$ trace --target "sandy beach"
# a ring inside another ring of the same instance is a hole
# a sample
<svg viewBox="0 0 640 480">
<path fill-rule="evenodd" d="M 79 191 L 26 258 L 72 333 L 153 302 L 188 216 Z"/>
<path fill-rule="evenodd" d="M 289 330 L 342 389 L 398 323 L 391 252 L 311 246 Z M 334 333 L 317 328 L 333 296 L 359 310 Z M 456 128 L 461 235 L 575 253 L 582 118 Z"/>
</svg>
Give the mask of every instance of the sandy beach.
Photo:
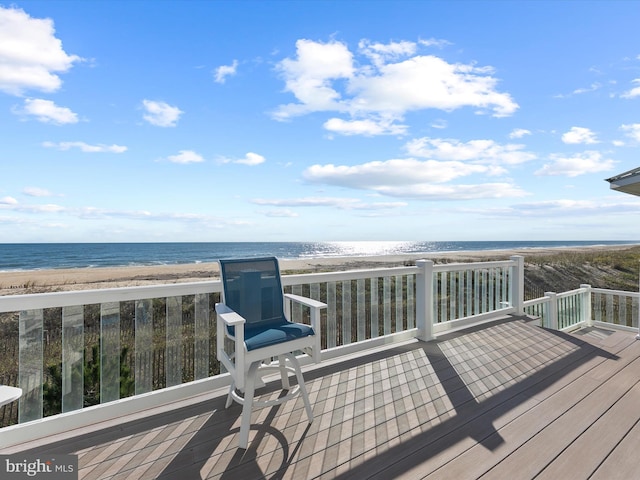
<svg viewBox="0 0 640 480">
<path fill-rule="evenodd" d="M 218 277 L 218 263 L 208 263 L 150 266 L 87 268 L 39 270 L 8 272 L 0 272 L 0 295 L 69 290 L 79 290 L 157 284 L 201 281 Z M 317 258 L 289 260 L 280 260 L 282 274 L 303 273 L 370 268 L 383 268 L 413 264 L 417 259 L 431 259 L 437 263 L 470 262 L 507 259 L 512 255 L 521 255 L 528 258 L 571 252 L 623 251 L 633 247 L 630 245 L 603 246 L 477 251 L 443 252 L 428 254 Z"/>
</svg>

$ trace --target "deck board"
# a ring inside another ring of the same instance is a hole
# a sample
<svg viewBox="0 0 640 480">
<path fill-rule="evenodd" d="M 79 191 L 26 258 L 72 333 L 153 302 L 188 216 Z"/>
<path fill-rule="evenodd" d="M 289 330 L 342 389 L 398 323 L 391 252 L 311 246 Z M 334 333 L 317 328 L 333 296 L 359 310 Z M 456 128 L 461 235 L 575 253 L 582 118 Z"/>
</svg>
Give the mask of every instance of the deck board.
<svg viewBox="0 0 640 480">
<path fill-rule="evenodd" d="M 249 448 L 245 451 L 236 449 L 241 409 L 237 404 L 225 410 L 223 396 L 115 425 L 49 444 L 33 443 L 19 449 L 26 453 L 75 453 L 79 456 L 80 478 L 106 480 L 166 478 L 257 479 L 273 477 L 286 479 L 407 478 L 585 478 L 614 478 L 621 472 L 636 474 L 634 456 L 640 436 L 639 414 L 635 407 L 640 399 L 640 344 L 631 333 L 598 328 L 583 330 L 572 335 L 544 330 L 516 318 L 445 335 L 430 343 L 412 342 L 368 353 L 306 371 L 305 376 L 314 412 L 314 421 L 309 425 L 301 399 L 253 412 Z M 264 395 L 273 396 L 280 393 L 269 384 Z"/>
</svg>

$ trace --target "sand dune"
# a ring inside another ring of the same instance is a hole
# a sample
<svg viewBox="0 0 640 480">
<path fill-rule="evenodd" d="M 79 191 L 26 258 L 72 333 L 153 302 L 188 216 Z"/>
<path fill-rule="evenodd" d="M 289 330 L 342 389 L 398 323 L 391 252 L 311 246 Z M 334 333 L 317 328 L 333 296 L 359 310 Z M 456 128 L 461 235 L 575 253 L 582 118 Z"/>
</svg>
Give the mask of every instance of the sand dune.
<svg viewBox="0 0 640 480">
<path fill-rule="evenodd" d="M 218 263 L 201 263 L 158 266 L 117 267 L 58 269 L 11 272 L 0 272 L 0 295 L 69 290 L 81 290 L 88 289 L 199 281 L 218 277 Z M 601 250 L 612 251 L 627 250 L 630 246 L 619 245 L 613 246 L 573 247 L 478 251 L 442 252 L 431 254 L 395 255 L 364 257 L 345 257 L 281 260 L 281 269 L 284 274 L 300 272 L 310 273 L 315 272 L 388 267 L 408 265 L 422 258 L 433 259 L 436 263 L 445 262 L 462 262 L 507 259 L 512 255 L 521 255 L 527 257 L 573 252 L 581 252 Z"/>
</svg>

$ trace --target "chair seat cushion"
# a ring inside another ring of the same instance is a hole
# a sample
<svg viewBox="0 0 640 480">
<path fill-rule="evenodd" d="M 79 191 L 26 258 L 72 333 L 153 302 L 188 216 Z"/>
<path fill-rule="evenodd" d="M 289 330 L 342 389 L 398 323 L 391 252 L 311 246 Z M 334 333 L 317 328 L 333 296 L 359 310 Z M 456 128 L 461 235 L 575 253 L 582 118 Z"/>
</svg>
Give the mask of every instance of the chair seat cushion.
<svg viewBox="0 0 640 480">
<path fill-rule="evenodd" d="M 287 322 L 276 325 L 272 324 L 259 327 L 245 329 L 245 344 L 248 351 L 257 349 L 309 336 L 314 334 L 313 329 L 308 325 L 297 323 Z"/>
</svg>

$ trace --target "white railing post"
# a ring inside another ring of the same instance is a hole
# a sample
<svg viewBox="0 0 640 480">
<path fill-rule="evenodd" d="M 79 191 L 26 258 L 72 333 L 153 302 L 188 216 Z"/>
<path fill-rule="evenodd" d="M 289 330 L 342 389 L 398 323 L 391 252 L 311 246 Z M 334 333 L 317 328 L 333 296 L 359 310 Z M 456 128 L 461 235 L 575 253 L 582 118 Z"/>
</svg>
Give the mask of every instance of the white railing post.
<svg viewBox="0 0 640 480">
<path fill-rule="evenodd" d="M 581 296 L 582 302 L 582 308 L 583 318 L 580 320 L 585 322 L 589 326 L 593 325 L 592 315 L 591 300 L 591 284 L 581 284 L 580 288 L 585 290 Z"/>
<path fill-rule="evenodd" d="M 548 310 L 549 316 L 549 328 L 554 330 L 558 330 L 558 315 L 557 294 L 554 292 L 545 292 L 545 296 L 549 298 L 549 306 Z"/>
<path fill-rule="evenodd" d="M 511 285 L 512 305 L 515 309 L 516 315 L 524 315 L 524 256 L 515 255 L 510 257 L 511 260 L 517 264 L 512 268 Z"/>
<path fill-rule="evenodd" d="M 434 262 L 430 260 L 419 260 L 415 262 L 419 270 L 416 276 L 416 323 L 418 330 L 418 339 L 425 341 L 433 340 L 433 272 Z"/>
</svg>

